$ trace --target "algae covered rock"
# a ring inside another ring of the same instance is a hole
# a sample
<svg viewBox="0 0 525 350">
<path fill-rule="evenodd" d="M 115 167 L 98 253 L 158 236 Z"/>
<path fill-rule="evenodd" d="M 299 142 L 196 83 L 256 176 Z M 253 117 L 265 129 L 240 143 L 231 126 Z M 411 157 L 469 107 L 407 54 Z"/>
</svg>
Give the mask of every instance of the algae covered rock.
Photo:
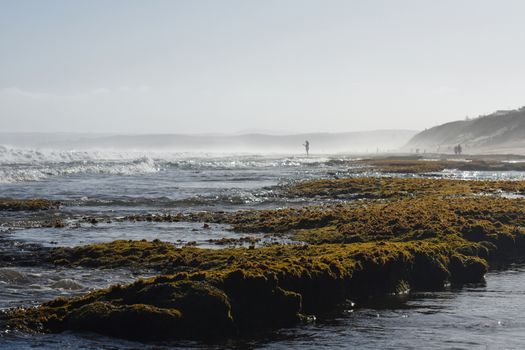
<svg viewBox="0 0 525 350">
<path fill-rule="evenodd" d="M 347 195 L 375 199 L 365 202 L 283 209 L 150 217 L 156 220 L 178 221 L 187 219 L 230 224 L 237 231 L 288 235 L 308 244 L 295 244 L 247 248 L 204 249 L 193 247 L 178 247 L 171 243 L 156 241 L 117 241 L 71 248 L 57 248 L 50 251 L 48 262 L 57 265 L 105 268 L 124 267 L 154 269 L 163 275 L 129 284 L 96 291 L 68 299 L 59 298 L 35 308 L 7 311 L 7 321 L 12 327 L 31 331 L 58 332 L 66 330 L 87 330 L 118 337 L 136 339 L 197 339 L 242 335 L 263 329 L 286 326 L 299 321 L 307 314 L 325 311 L 348 299 L 359 300 L 375 294 L 400 292 L 409 289 L 439 289 L 448 283 L 482 282 L 490 260 L 508 258 L 525 252 L 525 220 L 523 199 L 508 199 L 495 196 L 473 196 L 481 192 L 516 191 L 525 189 L 525 182 L 440 181 L 428 179 L 374 179 L 323 180 L 297 184 L 290 189 L 290 195 L 336 198 Z"/>
<path fill-rule="evenodd" d="M 179 333 L 183 322 L 181 322 L 182 315 L 178 310 L 161 308 L 145 304 L 121 305 L 117 305 L 107 302 L 97 301 L 80 307 L 73 310 L 64 317 L 64 319 L 54 325 L 57 329 L 70 330 L 90 331 L 112 336 L 130 339 L 141 339 L 146 340 L 163 339 Z"/>
<path fill-rule="evenodd" d="M 441 288 L 446 281 L 469 282 L 480 282 L 486 270 L 486 261 L 476 256 L 463 255 L 457 251 L 477 253 L 477 249 L 465 249 L 465 241 L 457 237 L 446 242 L 430 239 L 411 242 L 379 242 L 301 246 L 284 246 L 249 249 L 239 248 L 222 251 L 192 248 L 166 250 L 170 260 L 174 258 L 174 254 L 189 255 L 191 259 L 181 258 L 181 264 L 185 261 L 192 265 L 189 271 L 142 280 L 123 286 L 116 286 L 69 299 L 59 299 L 30 310 L 11 310 L 9 314 L 10 324 L 15 328 L 53 332 L 68 330 L 87 330 L 118 337 L 137 339 L 198 339 L 239 335 L 263 329 L 286 326 L 298 322 L 311 312 L 326 310 L 346 300 L 381 293 L 389 293 L 408 288 Z M 132 251 L 137 249 L 133 241 L 126 243 Z M 124 241 L 117 245 L 125 256 Z M 75 252 L 79 261 L 83 261 L 80 249 Z M 152 243 L 150 248 L 156 250 L 159 243 Z M 479 243 L 469 243 L 477 247 Z M 138 242 L 144 248 L 144 242 Z"/>
<path fill-rule="evenodd" d="M 147 280 L 141 280 L 126 286 L 116 286 L 69 299 L 60 298 L 32 309 L 10 310 L 9 315 L 9 324 L 16 328 L 30 330 L 43 330 L 47 332 L 58 332 L 69 330 L 90 331 L 120 338 L 146 340 L 175 339 L 199 339 L 229 336 L 246 331 L 296 322 L 300 319 L 301 299 L 297 293 L 286 291 L 277 286 L 276 282 L 263 276 L 246 276 L 242 273 L 235 272 L 227 274 L 223 280 L 218 276 L 209 278 L 200 274 L 189 275 L 184 273 L 170 276 L 162 276 Z"/>
<path fill-rule="evenodd" d="M 148 304 L 162 309 L 175 310 L 181 313 L 182 322 L 178 330 L 171 335 L 166 333 L 168 338 L 178 337 L 177 333 L 192 337 L 201 335 L 210 336 L 224 334 L 231 334 L 234 330 L 234 325 L 229 298 L 223 291 L 204 281 L 196 281 L 189 279 L 171 280 L 167 278 L 158 278 L 149 283 L 138 283 L 130 288 L 123 288 L 120 293 L 115 293 L 117 298 L 121 297 L 123 302 L 127 304 Z"/>
<path fill-rule="evenodd" d="M 278 286 L 278 280 L 274 274 L 265 275 L 259 274 L 251 274 L 241 270 L 237 270 L 228 274 L 223 281 L 223 288 L 230 297 L 233 303 L 233 311 L 237 322 L 240 328 L 245 329 L 256 328 L 271 325 L 289 325 L 299 320 L 302 306 L 301 301 L 301 295 L 297 293 L 284 290 Z"/>
<path fill-rule="evenodd" d="M 457 283 L 475 283 L 480 281 L 486 273 L 488 269 L 488 265 L 486 261 L 477 257 L 467 256 L 459 254 L 455 254 L 457 255 L 452 256 L 450 260 L 449 268 L 451 275 L 451 281 Z"/>
<path fill-rule="evenodd" d="M 4 198 L 0 198 L 0 211 L 21 211 L 25 210 L 28 211 L 45 210 L 54 209 L 58 209 L 61 203 L 59 201 L 55 201 L 44 199 L 20 199 Z"/>
</svg>

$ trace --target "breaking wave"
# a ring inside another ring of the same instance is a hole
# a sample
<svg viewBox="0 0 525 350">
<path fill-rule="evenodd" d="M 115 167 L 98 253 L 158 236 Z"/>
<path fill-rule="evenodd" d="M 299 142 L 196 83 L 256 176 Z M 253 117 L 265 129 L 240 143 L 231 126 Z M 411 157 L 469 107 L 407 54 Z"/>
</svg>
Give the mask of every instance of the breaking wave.
<svg viewBox="0 0 525 350">
<path fill-rule="evenodd" d="M 98 161 L 126 161 L 135 160 L 138 158 L 144 157 L 144 153 L 134 152 L 90 151 L 78 151 L 52 150 L 21 148 L 13 148 L 0 145 L 0 165 L 24 165 L 47 164 L 72 163 L 82 163 Z"/>
<path fill-rule="evenodd" d="M 40 181 L 50 177 L 74 175 L 79 174 L 98 174 L 121 175 L 129 175 L 158 172 L 162 169 L 152 158 L 145 156 L 132 158 L 127 154 L 99 154 L 95 152 L 87 152 L 45 151 L 22 149 L 10 149 L 0 146 L 0 183 L 10 183 L 34 181 Z"/>
<path fill-rule="evenodd" d="M 260 169 L 264 168 L 273 169 L 311 167 L 318 168 L 340 166 L 348 163 L 355 159 L 340 157 L 307 157 L 294 155 L 288 156 L 275 156 L 192 153 L 157 152 L 85 151 L 47 150 L 19 148 L 11 148 L 0 146 L 0 183 L 10 183 L 45 180 L 50 177 L 65 176 L 80 174 L 130 175 L 152 173 L 171 168 L 183 170 L 201 170 Z"/>
</svg>

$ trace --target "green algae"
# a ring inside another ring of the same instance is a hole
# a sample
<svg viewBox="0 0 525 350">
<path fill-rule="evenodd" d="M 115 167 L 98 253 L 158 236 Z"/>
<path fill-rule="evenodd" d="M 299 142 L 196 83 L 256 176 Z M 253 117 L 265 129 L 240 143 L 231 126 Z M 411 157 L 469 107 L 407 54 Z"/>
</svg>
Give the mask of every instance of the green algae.
<svg viewBox="0 0 525 350">
<path fill-rule="evenodd" d="M 57 332 L 69 329 L 86 330 L 127 338 L 151 339 L 172 338 L 201 338 L 240 334 L 267 327 L 281 326 L 300 321 L 306 315 L 335 305 L 345 300 L 378 293 L 395 292 L 406 286 L 422 289 L 440 288 L 448 281 L 461 281 L 466 275 L 470 281 L 481 281 L 488 265 L 482 258 L 457 252 L 466 244 L 461 238 L 443 242 L 433 239 L 410 242 L 379 242 L 298 246 L 283 246 L 252 249 L 237 248 L 218 251 L 193 248 L 171 248 L 159 242 L 118 241 L 109 244 L 114 247 L 118 245 L 122 255 L 114 258 L 121 264 L 135 264 L 135 259 L 122 259 L 129 251 L 135 252 L 137 248 L 158 250 L 157 245 L 166 246 L 165 259 L 171 261 L 178 256 L 176 269 L 188 268 L 187 272 L 181 272 L 138 281 L 130 285 L 114 287 L 67 299 L 59 299 L 28 310 L 11 310 L 9 316 L 10 326 L 22 329 L 37 329 L 50 332 Z M 149 320 L 153 323 L 165 320 L 170 326 L 149 328 Z M 477 252 L 481 244 L 471 242 L 472 252 Z M 84 248 L 73 248 L 80 257 Z M 129 327 L 130 319 L 138 324 Z M 90 249 L 101 248 L 105 245 L 99 245 Z M 165 266 L 159 259 L 158 265 Z"/>
<path fill-rule="evenodd" d="M 363 164 L 369 166 L 375 171 L 386 173 L 394 173 L 415 174 L 440 172 L 446 169 L 456 169 L 462 171 L 525 171 L 525 163 L 511 163 L 487 157 L 467 157 L 460 160 L 434 159 L 430 160 L 415 158 L 386 158 L 366 159 L 358 161 L 359 164 Z"/>
<path fill-rule="evenodd" d="M 246 213 L 242 220 L 233 222 L 233 229 L 242 232 L 267 232 L 286 233 L 296 240 L 312 244 L 361 242 L 383 240 L 406 241 L 436 237 L 459 236 L 471 241 L 482 241 L 495 242 L 502 246 L 506 236 L 521 238 L 524 233 L 521 227 L 525 226 L 525 218 L 523 211 L 525 200 L 487 197 L 463 198 L 429 198 L 407 199 L 392 202 L 380 203 L 375 202 L 360 206 L 350 205 L 340 205 L 325 207 L 314 206 L 295 209 L 285 209 L 261 211 L 254 211 Z"/>
<path fill-rule="evenodd" d="M 155 269 L 163 275 L 122 286 L 116 286 L 67 299 L 60 298 L 35 308 L 9 310 L 5 318 L 11 327 L 29 331 L 60 332 L 66 330 L 88 330 L 119 337 L 137 339 L 163 339 L 225 337 L 292 324 L 303 320 L 307 315 L 325 310 L 350 299 L 359 300 L 371 295 L 404 291 L 408 288 L 419 289 L 437 289 L 448 283 L 469 283 L 482 281 L 490 263 L 510 259 L 525 252 L 524 211 L 525 200 L 500 198 L 496 195 L 501 191 L 522 193 L 524 182 L 500 182 L 372 178 L 363 179 L 324 180 L 297 184 L 289 190 L 296 195 L 336 198 L 341 194 L 360 193 L 367 198 L 387 198 L 381 201 L 371 200 L 326 206 L 308 206 L 297 209 L 257 210 L 228 213 L 201 213 L 135 216 L 134 220 L 163 221 L 181 221 L 188 220 L 226 223 L 239 232 L 262 232 L 293 237 L 306 243 L 301 245 L 279 245 L 249 249 L 245 248 L 206 249 L 183 247 L 160 241 L 117 241 L 71 248 L 57 248 L 50 251 L 47 261 L 57 265 L 105 268 L 122 267 Z"/>
<path fill-rule="evenodd" d="M 283 188 L 279 195 L 283 198 L 316 198 L 322 200 L 340 199 L 345 201 L 345 206 L 363 207 L 377 201 L 392 201 L 428 197 L 446 198 L 484 196 L 500 197 L 507 194 L 512 195 L 525 195 L 525 181 L 476 181 L 441 179 L 416 178 L 374 177 L 350 178 L 299 182 Z M 123 221 L 150 222 L 193 222 L 229 224 L 237 231 L 242 232 L 246 226 L 244 222 L 257 220 L 261 222 L 260 232 L 265 232 L 265 226 L 274 226 L 272 222 L 282 223 L 281 215 L 286 216 L 287 209 L 277 210 L 242 210 L 234 212 L 215 212 L 205 211 L 199 212 L 156 214 L 156 213 L 130 215 L 117 220 Z M 324 225 L 323 220 L 332 220 L 320 211 L 334 206 L 325 205 L 316 207 L 305 207 L 310 214 L 303 217 L 303 226 L 313 225 L 315 226 Z M 287 232 L 290 226 L 284 223 L 281 230 L 272 229 L 268 232 Z M 94 219 L 89 217 L 84 219 L 89 222 Z M 320 214 L 314 217 L 314 212 Z"/>
<path fill-rule="evenodd" d="M 58 209 L 60 205 L 60 201 L 55 201 L 44 199 L 20 199 L 4 198 L 0 198 L 0 211 L 32 211 L 41 210 Z"/>
<path fill-rule="evenodd" d="M 451 196 L 481 194 L 499 194 L 503 192 L 521 194 L 525 193 L 525 181 L 475 181 L 440 179 L 418 178 L 366 177 L 359 178 L 349 178 L 330 180 L 321 180 L 301 182 L 291 186 L 286 190 L 286 195 L 292 197 L 312 197 L 336 199 L 336 198 L 365 199 L 390 199 L 413 198 L 424 196 Z"/>
</svg>

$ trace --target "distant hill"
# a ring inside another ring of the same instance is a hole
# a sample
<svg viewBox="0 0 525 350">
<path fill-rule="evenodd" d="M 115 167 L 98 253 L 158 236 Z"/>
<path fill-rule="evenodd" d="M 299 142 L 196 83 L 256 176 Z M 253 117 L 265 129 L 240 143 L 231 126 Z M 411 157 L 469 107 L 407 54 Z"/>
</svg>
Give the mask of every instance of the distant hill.
<svg viewBox="0 0 525 350">
<path fill-rule="evenodd" d="M 373 152 L 399 149 L 417 132 L 410 130 L 377 130 L 375 131 L 335 133 L 317 133 L 282 135 L 273 135 L 253 133 L 237 135 L 195 135 L 173 134 L 129 135 L 96 135 L 76 134 L 0 133 L 0 145 L 23 147 L 75 150 L 98 149 L 131 150 L 152 150 L 182 152 L 224 152 L 247 153 L 303 153 L 302 145 L 306 139 L 310 142 L 312 153 L 359 152 Z"/>
<path fill-rule="evenodd" d="M 525 154 L 525 106 L 517 110 L 500 111 L 473 119 L 452 122 L 433 127 L 417 134 L 402 148 L 408 151 L 419 149 L 419 151 L 447 153 L 453 153 L 453 147 L 460 143 L 465 153 L 510 153 Z"/>
</svg>

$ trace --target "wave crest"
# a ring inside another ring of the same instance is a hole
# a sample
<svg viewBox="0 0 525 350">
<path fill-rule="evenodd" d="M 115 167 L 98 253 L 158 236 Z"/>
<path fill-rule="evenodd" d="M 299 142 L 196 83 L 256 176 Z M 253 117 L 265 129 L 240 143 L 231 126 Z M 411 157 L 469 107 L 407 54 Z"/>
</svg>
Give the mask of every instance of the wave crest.
<svg viewBox="0 0 525 350">
<path fill-rule="evenodd" d="M 49 155 L 43 156 L 37 151 L 22 153 L 17 154 L 30 159 L 22 163 L 18 157 L 17 162 L 4 163 L 0 168 L 0 183 L 10 183 L 36 181 L 40 181 L 50 177 L 64 176 L 82 174 L 98 174 L 119 175 L 123 176 L 158 172 L 162 169 L 154 160 L 148 157 L 143 157 L 127 160 L 102 160 L 96 161 L 91 158 L 80 160 L 84 155 L 73 155 L 68 158 L 62 154 L 58 153 L 52 155 L 59 157 L 52 161 L 49 160 Z M 15 152 L 10 152 L 11 156 Z M 0 157 L 4 161 L 7 159 Z"/>
</svg>

